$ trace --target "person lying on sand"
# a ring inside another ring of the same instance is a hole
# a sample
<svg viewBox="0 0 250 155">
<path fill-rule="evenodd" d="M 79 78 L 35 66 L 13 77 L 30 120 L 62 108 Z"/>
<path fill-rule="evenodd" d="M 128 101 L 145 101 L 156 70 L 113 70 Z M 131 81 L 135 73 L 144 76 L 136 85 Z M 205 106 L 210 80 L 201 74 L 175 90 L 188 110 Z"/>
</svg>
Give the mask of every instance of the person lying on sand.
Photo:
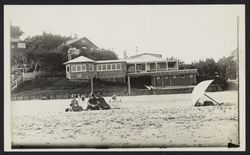
<svg viewBox="0 0 250 155">
<path fill-rule="evenodd" d="M 206 101 L 208 100 L 204 101 L 203 103 L 198 101 L 195 105 L 196 106 L 214 106 L 215 104 L 211 101 Z"/>
</svg>

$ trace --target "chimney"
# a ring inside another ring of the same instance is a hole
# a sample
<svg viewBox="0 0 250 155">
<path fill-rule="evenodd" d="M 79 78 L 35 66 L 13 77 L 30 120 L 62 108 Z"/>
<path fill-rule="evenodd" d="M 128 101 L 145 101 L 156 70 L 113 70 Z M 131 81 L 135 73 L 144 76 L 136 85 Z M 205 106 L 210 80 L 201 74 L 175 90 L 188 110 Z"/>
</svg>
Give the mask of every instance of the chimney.
<svg viewBox="0 0 250 155">
<path fill-rule="evenodd" d="M 127 52 L 125 51 L 123 51 L 124 57 L 124 59 L 128 59 Z"/>
<path fill-rule="evenodd" d="M 71 51 L 69 48 L 68 53 L 68 60 L 69 62 L 72 58 Z"/>
</svg>

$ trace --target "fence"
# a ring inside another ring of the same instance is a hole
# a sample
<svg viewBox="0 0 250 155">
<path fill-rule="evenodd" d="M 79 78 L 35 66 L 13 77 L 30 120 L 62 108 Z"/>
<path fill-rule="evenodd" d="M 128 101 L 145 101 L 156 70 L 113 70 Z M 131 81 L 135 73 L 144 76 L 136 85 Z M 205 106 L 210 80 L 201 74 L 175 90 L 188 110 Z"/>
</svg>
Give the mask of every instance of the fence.
<svg viewBox="0 0 250 155">
<path fill-rule="evenodd" d="M 29 72 L 31 73 L 23 73 L 23 81 L 27 81 L 35 79 L 35 73 L 33 72 Z"/>
<path fill-rule="evenodd" d="M 40 100 L 44 97 L 47 99 L 70 99 L 73 93 L 71 92 L 67 92 L 63 93 L 52 93 L 48 94 L 46 93 L 42 93 L 22 95 L 15 95 L 15 94 L 11 96 L 11 100 L 13 101 L 24 100 Z M 145 95 L 164 94 L 176 94 L 187 93 L 191 93 L 193 89 L 192 87 L 189 87 L 185 88 L 167 89 L 150 90 L 146 89 L 131 89 L 131 94 L 134 95 Z M 106 96 L 111 96 L 115 94 L 118 96 L 127 96 L 128 94 L 126 90 L 124 91 L 119 91 L 107 90 L 105 91 L 98 91 L 98 93 L 102 93 L 103 96 L 108 97 Z M 81 92 L 84 96 L 88 96 L 90 93 L 90 91 L 85 91 L 87 92 Z"/>
</svg>

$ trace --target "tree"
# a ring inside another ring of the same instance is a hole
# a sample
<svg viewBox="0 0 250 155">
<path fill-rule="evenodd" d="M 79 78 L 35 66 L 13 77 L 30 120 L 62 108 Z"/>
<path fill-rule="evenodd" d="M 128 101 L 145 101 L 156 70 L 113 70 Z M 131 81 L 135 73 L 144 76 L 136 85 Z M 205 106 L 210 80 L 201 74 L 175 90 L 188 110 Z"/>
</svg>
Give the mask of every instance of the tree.
<svg viewBox="0 0 250 155">
<path fill-rule="evenodd" d="M 26 55 L 31 66 L 34 66 L 34 70 L 38 72 L 38 69 L 46 69 L 49 67 L 53 66 L 52 68 L 56 70 L 61 70 L 63 67 L 62 62 L 66 59 L 67 55 L 64 53 L 62 53 L 61 49 L 57 49 L 58 46 L 64 42 L 72 38 L 58 35 L 54 35 L 49 33 L 43 32 L 43 34 L 32 37 L 27 38 L 25 39 L 26 45 L 27 50 Z"/>
<path fill-rule="evenodd" d="M 218 63 L 220 75 L 225 78 L 228 79 L 236 79 L 237 73 L 238 68 L 237 63 L 234 58 L 234 56 L 230 55 L 232 56 L 226 57 L 222 57 L 224 58 L 219 59 Z"/>
<path fill-rule="evenodd" d="M 14 38 L 18 38 L 23 34 L 25 33 L 19 28 L 21 27 L 17 26 L 12 26 L 11 24 L 10 34 L 11 32 L 11 37 Z"/>
<path fill-rule="evenodd" d="M 200 60 L 197 62 L 193 62 L 192 61 L 191 66 L 195 66 L 193 67 L 197 68 L 199 75 L 202 76 L 213 77 L 217 75 L 219 70 L 218 71 L 218 67 L 216 63 L 213 58 L 206 58 L 205 62 L 204 60 Z"/>
</svg>

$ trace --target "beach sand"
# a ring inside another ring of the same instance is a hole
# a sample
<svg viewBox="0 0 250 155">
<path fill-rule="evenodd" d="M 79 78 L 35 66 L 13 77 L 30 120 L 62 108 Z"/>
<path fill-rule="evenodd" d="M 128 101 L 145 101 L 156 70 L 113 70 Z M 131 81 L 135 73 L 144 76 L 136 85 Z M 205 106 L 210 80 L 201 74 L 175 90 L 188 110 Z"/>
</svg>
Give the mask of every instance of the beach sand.
<svg viewBox="0 0 250 155">
<path fill-rule="evenodd" d="M 99 111 L 64 112 L 65 108 L 69 107 L 70 100 L 44 100 L 16 101 L 11 103 L 12 109 L 12 119 L 11 126 L 12 146 L 15 148 L 24 147 L 65 147 L 100 148 L 113 147 L 132 147 L 136 148 L 143 147 L 155 147 L 159 148 L 170 147 L 226 147 L 229 140 L 237 144 L 239 135 L 238 126 L 238 104 L 237 91 L 226 91 L 222 92 L 207 93 L 217 101 L 225 103 L 221 106 L 195 107 L 191 104 L 191 94 L 182 94 L 160 95 L 142 96 L 120 97 L 122 101 L 119 105 L 120 109 L 105 110 Z M 107 102 L 111 99 L 107 96 L 106 100 Z"/>
</svg>

